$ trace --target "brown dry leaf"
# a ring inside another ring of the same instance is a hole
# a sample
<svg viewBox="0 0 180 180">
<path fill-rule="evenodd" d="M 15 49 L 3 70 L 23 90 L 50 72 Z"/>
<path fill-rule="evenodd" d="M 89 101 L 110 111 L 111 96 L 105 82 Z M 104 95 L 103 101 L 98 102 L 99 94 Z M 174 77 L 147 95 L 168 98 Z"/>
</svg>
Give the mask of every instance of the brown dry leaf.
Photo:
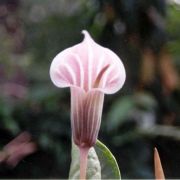
<svg viewBox="0 0 180 180">
<path fill-rule="evenodd" d="M 152 50 L 148 49 L 148 48 L 144 50 L 142 56 L 142 62 L 140 71 L 140 75 L 141 83 L 145 84 L 146 85 L 150 84 L 154 81 L 155 75 L 155 68 L 157 61 L 156 63 L 156 58 L 154 53 L 152 52 L 153 51 Z"/>
<path fill-rule="evenodd" d="M 160 57 L 160 70 L 159 70 L 160 72 L 164 87 L 164 89 L 168 92 L 166 93 L 171 93 L 173 90 L 177 88 L 179 84 L 179 80 L 177 71 L 173 63 L 173 60 L 170 54 L 165 48 L 161 53 L 159 59 Z"/>
<path fill-rule="evenodd" d="M 163 170 L 161 163 L 161 161 L 159 155 L 159 154 L 156 148 L 154 148 L 154 163 L 155 175 L 155 179 L 157 180 L 161 180 L 159 179 L 164 180 L 165 180 L 165 178 Z"/>
</svg>

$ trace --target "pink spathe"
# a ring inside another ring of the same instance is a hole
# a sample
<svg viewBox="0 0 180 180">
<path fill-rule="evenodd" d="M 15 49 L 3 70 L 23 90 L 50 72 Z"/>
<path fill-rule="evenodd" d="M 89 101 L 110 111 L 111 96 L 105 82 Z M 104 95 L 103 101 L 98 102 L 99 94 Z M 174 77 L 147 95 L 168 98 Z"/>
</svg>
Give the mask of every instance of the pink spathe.
<svg viewBox="0 0 180 180">
<path fill-rule="evenodd" d="M 53 60 L 50 69 L 50 75 L 51 79 L 56 86 L 61 88 L 70 87 L 71 91 L 71 122 L 73 139 L 75 144 L 79 147 L 81 152 L 83 148 L 88 152 L 89 148 L 93 146 L 96 142 L 100 126 L 103 106 L 104 98 L 104 94 L 112 94 L 116 92 L 123 86 L 126 76 L 124 67 L 119 57 L 115 53 L 110 50 L 99 45 L 93 40 L 87 31 L 82 31 L 85 36 L 84 40 L 80 43 L 76 45 L 66 49 L 58 54 Z M 81 178 L 85 175 L 82 173 Z"/>
<path fill-rule="evenodd" d="M 83 42 L 72 47 L 66 49 L 58 54 L 53 60 L 50 70 L 50 75 L 53 82 L 56 86 L 61 87 L 79 87 L 86 92 L 97 89 L 97 90 L 102 92 L 106 94 L 112 94 L 116 92 L 121 88 L 124 83 L 125 79 L 125 70 L 123 65 L 119 57 L 115 53 L 110 50 L 99 45 L 92 39 L 87 31 L 82 31 L 85 36 Z M 101 77 L 98 86 L 94 87 L 94 83 L 95 83 L 98 76 L 101 72 L 103 68 L 108 67 Z"/>
<path fill-rule="evenodd" d="M 87 31 L 82 31 L 85 36 L 84 40 L 80 43 L 72 47 L 66 49 L 58 54 L 53 60 L 50 69 L 50 75 L 51 79 L 56 86 L 62 88 L 67 87 L 71 87 L 71 119 L 73 138 L 76 145 L 81 146 L 93 146 L 96 142 L 101 120 L 103 102 L 104 98 L 104 94 L 111 94 L 117 92 L 121 88 L 124 83 L 125 79 L 125 69 L 119 57 L 115 53 L 110 50 L 99 45 L 92 39 Z"/>
</svg>

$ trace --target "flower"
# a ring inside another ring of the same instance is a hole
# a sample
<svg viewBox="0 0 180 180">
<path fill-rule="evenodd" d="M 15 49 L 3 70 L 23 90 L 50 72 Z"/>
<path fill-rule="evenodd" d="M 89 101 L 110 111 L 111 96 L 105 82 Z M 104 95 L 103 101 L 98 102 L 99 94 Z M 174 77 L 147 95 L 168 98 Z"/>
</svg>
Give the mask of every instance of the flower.
<svg viewBox="0 0 180 180">
<path fill-rule="evenodd" d="M 71 122 L 73 139 L 75 144 L 79 147 L 80 151 L 80 156 L 86 151 L 88 153 L 89 148 L 93 146 L 96 142 L 100 126 L 104 98 L 104 94 L 112 94 L 116 92 L 123 86 L 125 79 L 125 69 L 119 57 L 114 53 L 110 50 L 99 45 L 93 40 L 87 31 L 82 31 L 85 36 L 84 40 L 80 43 L 76 45 L 66 49 L 58 54 L 53 60 L 50 69 L 50 76 L 52 81 L 56 86 L 61 88 L 70 87 L 71 93 Z"/>
<path fill-rule="evenodd" d="M 3 163 L 4 163 L 12 167 L 14 167 L 24 158 L 29 155 L 33 153 L 37 150 L 37 146 L 36 145 L 31 139 L 31 135 L 27 132 L 22 132 L 22 133 L 12 140 L 6 145 L 3 148 L 1 152 L 0 150 L 0 164 Z"/>
</svg>

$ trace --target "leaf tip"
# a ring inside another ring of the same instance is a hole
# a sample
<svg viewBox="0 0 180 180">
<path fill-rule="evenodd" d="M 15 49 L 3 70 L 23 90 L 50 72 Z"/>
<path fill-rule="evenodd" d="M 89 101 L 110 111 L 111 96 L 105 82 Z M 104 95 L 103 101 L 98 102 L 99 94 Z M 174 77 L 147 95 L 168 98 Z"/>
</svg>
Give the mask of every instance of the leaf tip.
<svg viewBox="0 0 180 180">
<path fill-rule="evenodd" d="M 161 162 L 159 154 L 157 149 L 155 146 L 154 151 L 154 165 L 155 175 L 155 179 L 157 180 L 162 179 L 160 180 L 165 180 L 165 178 Z"/>
</svg>

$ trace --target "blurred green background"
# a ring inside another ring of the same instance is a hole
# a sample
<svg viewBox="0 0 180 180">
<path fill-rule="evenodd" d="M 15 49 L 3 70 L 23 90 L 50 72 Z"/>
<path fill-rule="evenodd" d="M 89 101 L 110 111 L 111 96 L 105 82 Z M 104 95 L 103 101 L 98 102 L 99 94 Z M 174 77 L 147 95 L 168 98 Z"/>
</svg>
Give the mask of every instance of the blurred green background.
<svg viewBox="0 0 180 180">
<path fill-rule="evenodd" d="M 58 89 L 51 82 L 49 76 L 49 67 L 54 56 L 62 50 L 80 42 L 83 38 L 81 31 L 85 28 L 98 43 L 111 49 L 121 57 L 127 72 L 126 82 L 122 90 L 114 95 L 106 96 L 99 139 L 110 148 L 117 160 L 121 170 L 122 178 L 154 178 L 153 161 L 153 148 L 158 148 L 166 178 L 180 178 L 180 85 L 179 81 L 180 67 L 180 0 L 174 0 L 67 0 L 0 0 L 0 145 L 1 149 L 0 158 L 5 150 L 4 146 L 24 131 L 31 135 L 32 142 L 36 143 L 37 150 L 33 153 L 26 156 L 14 166 L 5 159 L 0 164 L 0 178 L 67 178 L 70 164 L 71 139 L 70 118 L 70 94 L 68 89 Z"/>
</svg>

